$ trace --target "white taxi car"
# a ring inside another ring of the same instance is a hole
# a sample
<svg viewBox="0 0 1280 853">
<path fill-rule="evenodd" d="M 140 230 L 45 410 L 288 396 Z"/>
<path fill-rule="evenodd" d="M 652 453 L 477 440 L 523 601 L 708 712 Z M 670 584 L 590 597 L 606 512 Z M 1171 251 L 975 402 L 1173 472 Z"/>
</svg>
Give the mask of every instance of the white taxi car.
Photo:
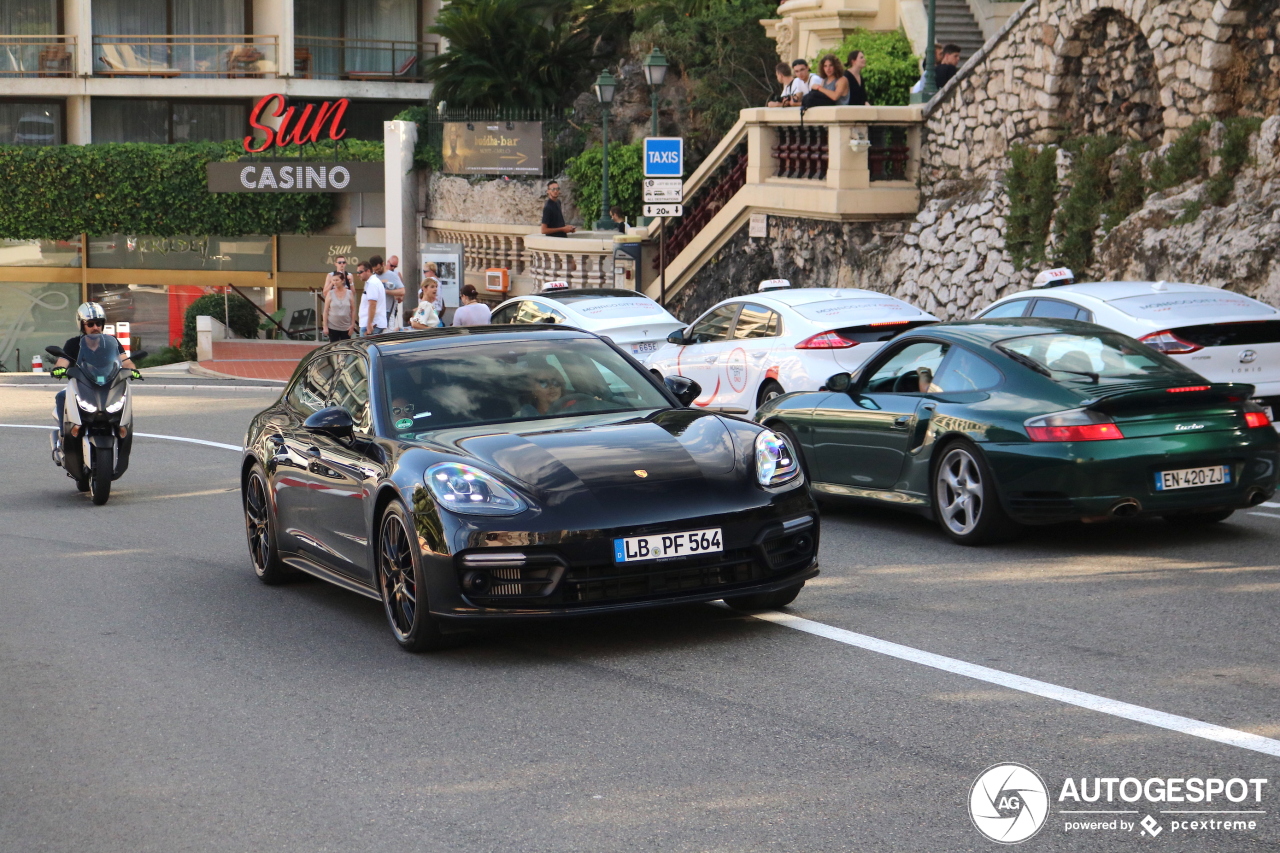
<svg viewBox="0 0 1280 853">
<path fill-rule="evenodd" d="M 681 375 L 697 381 L 703 390 L 694 406 L 752 413 L 763 402 L 786 392 L 817 391 L 832 374 L 854 371 L 889 339 L 916 326 L 938 322 L 938 318 L 902 301 L 878 292 L 849 288 L 791 288 L 784 279 L 763 282 L 759 293 L 723 300 L 684 330 L 672 334 L 646 364 L 660 376 Z"/>
<path fill-rule="evenodd" d="M 490 324 L 505 324 L 552 323 L 576 327 L 608 338 L 643 363 L 661 346 L 672 331 L 683 328 L 683 324 L 652 299 L 637 291 L 624 289 L 572 289 L 566 282 L 547 282 L 540 293 L 510 298 L 493 311 Z"/>
<path fill-rule="evenodd" d="M 1188 366 L 1213 382 L 1246 382 L 1255 386 L 1255 399 L 1272 417 L 1280 411 L 1280 310 L 1247 296 L 1214 287 L 1187 283 L 1130 281 L 1062 285 L 1024 292 L 1001 298 L 976 316 L 980 319 L 1003 317 L 1040 317 L 1079 320 L 1096 323 L 1130 336 Z"/>
</svg>

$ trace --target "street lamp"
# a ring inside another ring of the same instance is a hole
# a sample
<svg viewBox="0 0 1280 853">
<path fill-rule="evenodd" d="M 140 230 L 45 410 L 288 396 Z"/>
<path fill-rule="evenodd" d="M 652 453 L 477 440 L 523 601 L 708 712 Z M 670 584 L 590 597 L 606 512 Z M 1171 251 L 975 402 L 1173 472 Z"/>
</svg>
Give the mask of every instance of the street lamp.
<svg viewBox="0 0 1280 853">
<path fill-rule="evenodd" d="M 614 224 L 609 214 L 608 167 L 608 129 L 609 109 L 614 97 L 617 81 L 607 70 L 601 73 L 594 84 L 594 91 L 602 109 L 602 201 L 601 216 L 596 225 L 596 230 L 608 230 L 614 228 Z"/>
<path fill-rule="evenodd" d="M 651 91 L 651 136 L 655 137 L 659 136 L 658 103 L 658 90 L 663 86 L 668 66 L 667 57 L 655 46 L 650 54 L 646 56 L 642 63 L 645 76 Z"/>
<path fill-rule="evenodd" d="M 936 0 L 929 0 L 928 7 L 928 19 L 926 52 L 921 91 L 911 93 L 911 103 L 927 103 L 938 92 L 935 78 L 936 66 L 935 46 L 936 42 Z"/>
</svg>

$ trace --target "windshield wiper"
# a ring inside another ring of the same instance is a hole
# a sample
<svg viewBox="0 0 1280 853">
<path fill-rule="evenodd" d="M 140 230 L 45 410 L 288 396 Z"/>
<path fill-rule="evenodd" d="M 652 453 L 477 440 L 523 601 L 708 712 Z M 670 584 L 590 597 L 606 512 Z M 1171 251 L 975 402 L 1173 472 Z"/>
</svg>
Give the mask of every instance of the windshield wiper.
<svg viewBox="0 0 1280 853">
<path fill-rule="evenodd" d="M 1089 377 L 1093 384 L 1098 384 L 1100 379 L 1100 374 L 1088 371 L 1080 371 L 1057 368 L 1049 368 L 1050 370 Z"/>
<path fill-rule="evenodd" d="M 998 350 L 1015 361 L 1038 372 L 1046 376 L 1051 376 L 1050 370 L 1045 366 L 1025 355 L 1016 351 L 997 345 Z"/>
</svg>

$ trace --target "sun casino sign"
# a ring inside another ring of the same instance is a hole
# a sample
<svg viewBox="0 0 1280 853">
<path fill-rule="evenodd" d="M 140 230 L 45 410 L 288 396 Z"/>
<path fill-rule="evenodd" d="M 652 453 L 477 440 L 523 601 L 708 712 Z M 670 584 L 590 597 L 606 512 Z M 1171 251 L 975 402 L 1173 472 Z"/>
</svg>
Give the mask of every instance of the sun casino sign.
<svg viewBox="0 0 1280 853">
<path fill-rule="evenodd" d="M 208 187 L 210 192 L 309 193 L 379 193 L 384 191 L 384 164 L 379 162 L 301 160 L 290 156 L 270 160 L 272 154 L 285 151 L 292 147 L 329 140 L 337 142 L 347 134 L 342 122 L 350 101 L 344 98 L 319 104 L 289 105 L 282 94 L 270 94 L 259 100 L 250 112 L 250 125 L 263 133 L 260 137 L 246 136 L 242 142 L 245 152 L 265 159 L 207 163 Z M 264 115 L 280 120 L 274 126 L 263 121 Z"/>
</svg>

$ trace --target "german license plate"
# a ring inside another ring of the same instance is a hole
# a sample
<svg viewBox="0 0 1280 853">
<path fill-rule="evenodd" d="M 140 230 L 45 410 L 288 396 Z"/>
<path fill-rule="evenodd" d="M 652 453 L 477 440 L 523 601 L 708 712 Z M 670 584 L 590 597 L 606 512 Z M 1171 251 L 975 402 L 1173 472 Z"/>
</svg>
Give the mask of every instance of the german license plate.
<svg viewBox="0 0 1280 853">
<path fill-rule="evenodd" d="M 676 558 L 723 551 L 721 528 L 691 531 L 614 539 L 615 563 L 627 562 Z"/>
<path fill-rule="evenodd" d="M 1230 466 L 1218 465 L 1205 467 L 1159 472 L 1155 474 L 1155 486 L 1157 491 L 1163 491 L 1205 486 L 1227 484 L 1231 482 Z"/>
<path fill-rule="evenodd" d="M 656 351 L 658 347 L 658 342 L 649 342 L 635 343 L 631 345 L 631 350 L 634 355 L 648 354 Z"/>
</svg>

